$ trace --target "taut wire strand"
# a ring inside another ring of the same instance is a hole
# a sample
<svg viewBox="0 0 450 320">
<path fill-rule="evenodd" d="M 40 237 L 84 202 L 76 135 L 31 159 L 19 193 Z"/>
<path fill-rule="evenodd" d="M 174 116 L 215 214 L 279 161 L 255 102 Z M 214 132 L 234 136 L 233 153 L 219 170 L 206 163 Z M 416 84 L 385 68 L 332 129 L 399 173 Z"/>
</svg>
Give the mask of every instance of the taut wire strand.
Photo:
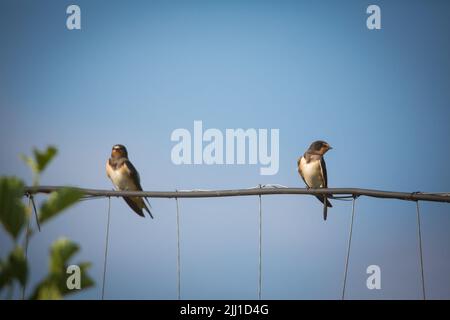
<svg viewBox="0 0 450 320">
<path fill-rule="evenodd" d="M 262 297 L 262 202 L 261 195 L 259 195 L 259 245 L 259 273 L 258 292 L 258 297 L 260 301 Z M 261 184 L 260 187 L 261 189 Z"/>
<path fill-rule="evenodd" d="M 347 251 L 345 267 L 344 280 L 343 285 L 342 296 L 342 300 L 346 299 L 345 298 L 345 294 L 347 278 L 349 261 L 350 251 L 351 247 L 352 233 L 354 220 L 355 204 L 356 197 L 354 197 L 352 203 L 352 207 L 351 222 L 350 227 L 348 244 Z"/>
<path fill-rule="evenodd" d="M 36 221 L 36 222 L 38 229 L 39 233 L 41 231 L 39 219 L 35 203 L 34 198 L 34 196 L 30 193 L 29 192 L 29 196 L 31 200 L 33 208 Z"/>
<path fill-rule="evenodd" d="M 101 299 L 104 300 L 105 286 L 106 275 L 107 269 L 107 259 L 108 255 L 109 239 L 110 219 L 111 199 L 112 198 L 108 197 L 108 208 L 107 219 L 106 238 L 105 244 L 104 261 L 103 270 L 102 289 L 102 294 Z"/>
<path fill-rule="evenodd" d="M 424 277 L 423 254 L 422 247 L 421 224 L 419 202 L 417 200 L 416 204 L 417 220 L 418 230 L 418 242 L 419 250 L 420 262 L 421 276 L 422 296 L 423 300 L 426 300 L 425 284 Z"/>
<path fill-rule="evenodd" d="M 176 202 L 176 213 L 177 233 L 177 299 L 180 300 L 181 298 L 181 271 L 180 242 L 180 224 L 179 205 L 179 201 L 177 197 L 175 198 Z"/>
</svg>

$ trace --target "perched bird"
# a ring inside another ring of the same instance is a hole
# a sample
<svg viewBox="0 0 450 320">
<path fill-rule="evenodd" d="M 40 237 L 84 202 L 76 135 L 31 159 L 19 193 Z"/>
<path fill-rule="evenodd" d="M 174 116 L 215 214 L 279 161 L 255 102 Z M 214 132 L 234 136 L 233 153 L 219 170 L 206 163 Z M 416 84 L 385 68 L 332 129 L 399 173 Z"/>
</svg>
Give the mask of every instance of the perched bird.
<svg viewBox="0 0 450 320">
<path fill-rule="evenodd" d="M 123 191 L 142 191 L 139 174 L 131 162 L 129 161 L 127 149 L 122 145 L 118 144 L 113 146 L 111 155 L 106 164 L 106 171 L 107 175 L 111 180 L 117 189 Z M 152 214 L 144 201 L 142 197 L 123 197 L 126 202 L 131 208 L 135 212 L 144 218 L 144 214 L 143 210 L 147 211 L 151 218 L 153 218 Z M 150 205 L 146 198 L 145 199 L 150 207 Z"/>
<path fill-rule="evenodd" d="M 318 140 L 312 143 L 309 148 L 302 157 L 298 159 L 297 164 L 299 173 L 308 188 L 327 188 L 327 174 L 326 165 L 323 157 L 326 152 L 332 148 L 327 142 Z M 327 218 L 327 208 L 332 206 L 326 196 L 322 195 L 315 196 L 324 204 L 323 215 L 325 221 Z"/>
</svg>

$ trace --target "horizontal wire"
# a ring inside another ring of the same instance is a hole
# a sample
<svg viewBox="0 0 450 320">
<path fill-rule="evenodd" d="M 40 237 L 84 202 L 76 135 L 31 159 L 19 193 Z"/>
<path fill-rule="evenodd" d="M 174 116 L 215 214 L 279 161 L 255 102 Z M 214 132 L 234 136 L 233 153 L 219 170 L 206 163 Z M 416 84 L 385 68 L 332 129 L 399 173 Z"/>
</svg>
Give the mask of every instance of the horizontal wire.
<svg viewBox="0 0 450 320">
<path fill-rule="evenodd" d="M 179 191 L 129 191 L 107 190 L 76 188 L 86 196 L 101 197 L 120 197 L 124 196 L 129 197 L 173 198 L 197 198 L 220 197 L 248 196 L 267 195 L 278 195 L 282 194 L 289 195 L 323 195 L 336 197 L 336 195 L 345 198 L 351 195 L 352 197 L 365 196 L 379 198 L 407 200 L 408 201 L 416 201 L 420 200 L 424 201 L 443 202 L 450 203 L 450 196 L 441 194 L 413 192 L 399 192 L 354 188 L 325 188 L 315 189 L 279 187 L 269 186 L 265 185 L 263 188 L 255 187 L 244 189 L 220 190 L 201 190 L 199 189 Z M 61 186 L 40 186 L 38 187 L 25 187 L 24 194 L 49 193 L 64 188 Z"/>
</svg>

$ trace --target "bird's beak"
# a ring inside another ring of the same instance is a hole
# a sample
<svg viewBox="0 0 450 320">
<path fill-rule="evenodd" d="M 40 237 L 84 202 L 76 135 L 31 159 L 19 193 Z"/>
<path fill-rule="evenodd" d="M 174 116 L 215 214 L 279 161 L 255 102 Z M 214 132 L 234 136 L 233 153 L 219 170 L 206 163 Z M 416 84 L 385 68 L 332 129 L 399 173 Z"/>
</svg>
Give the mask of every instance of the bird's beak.
<svg viewBox="0 0 450 320">
<path fill-rule="evenodd" d="M 333 149 L 333 147 L 329 146 L 328 147 L 329 150 Z"/>
</svg>

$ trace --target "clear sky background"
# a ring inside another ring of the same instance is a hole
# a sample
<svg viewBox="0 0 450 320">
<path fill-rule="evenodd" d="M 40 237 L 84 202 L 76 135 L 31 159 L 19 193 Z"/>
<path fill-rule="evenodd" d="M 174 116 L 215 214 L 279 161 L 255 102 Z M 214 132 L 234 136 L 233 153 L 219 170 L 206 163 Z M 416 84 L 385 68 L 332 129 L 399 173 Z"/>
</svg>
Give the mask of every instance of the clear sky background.
<svg viewBox="0 0 450 320">
<path fill-rule="evenodd" d="M 324 139 L 335 148 L 326 155 L 329 187 L 356 187 L 388 190 L 437 192 L 450 191 L 449 152 L 450 124 L 450 2 L 444 1 L 27 1 L 0 0 L 0 175 L 16 175 L 31 183 L 30 172 L 17 155 L 52 144 L 59 148 L 59 155 L 42 177 L 42 184 L 112 189 L 104 167 L 113 144 L 125 144 L 146 190 L 205 189 L 243 188 L 272 183 L 303 188 L 295 163 L 313 140 Z M 339 299 L 341 294 L 352 202 L 334 201 L 327 222 L 322 221 L 322 205 L 311 196 L 263 196 L 263 299 Z M 258 269 L 258 197 L 234 198 L 180 200 L 181 220 L 181 296 L 187 299 L 257 299 Z M 347 289 L 347 298 L 421 299 L 420 272 L 415 203 L 361 197 L 357 202 Z M 122 199 L 112 199 L 111 223 L 106 298 L 131 299 L 176 299 L 176 209 L 174 199 L 151 199 L 155 220 L 140 218 L 130 210 Z M 172 130 L 179 128 L 193 129 L 193 120 L 202 120 L 205 128 L 280 128 L 280 170 L 276 176 L 260 176 L 259 165 L 204 166 L 176 166 L 170 160 Z M 98 285 L 71 298 L 100 299 L 108 200 L 83 201 L 43 227 L 30 243 L 31 287 L 47 272 L 49 243 L 63 235 L 81 244 L 82 250 L 74 261 L 93 261 L 91 273 Z M 450 299 L 450 208 L 447 204 L 421 203 L 423 247 L 427 297 Z M 66 30 L 66 7 L 75 2 L 82 10 L 82 31 Z M 382 9 L 382 30 L 370 31 L 366 28 L 366 7 L 377 3 Z M 366 267 L 373 264 L 381 266 L 382 290 L 366 289 Z M 12 246 L 4 230 L 0 230 L 0 256 Z"/>
</svg>

